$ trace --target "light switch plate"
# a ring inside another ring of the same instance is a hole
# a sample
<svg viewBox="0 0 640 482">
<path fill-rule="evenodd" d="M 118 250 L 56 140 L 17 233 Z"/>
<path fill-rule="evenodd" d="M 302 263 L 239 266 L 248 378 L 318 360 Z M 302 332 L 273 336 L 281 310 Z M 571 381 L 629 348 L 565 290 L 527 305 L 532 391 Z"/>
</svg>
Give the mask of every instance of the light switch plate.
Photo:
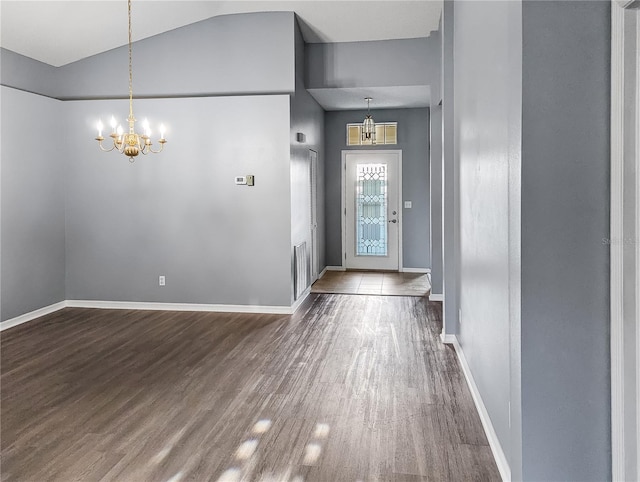
<svg viewBox="0 0 640 482">
<path fill-rule="evenodd" d="M 405 201 L 404 204 L 404 208 L 409 209 L 413 208 L 412 207 L 412 201 Z"/>
<path fill-rule="evenodd" d="M 235 176 L 235 184 L 238 185 L 246 185 L 247 183 L 247 181 L 246 176 Z"/>
</svg>

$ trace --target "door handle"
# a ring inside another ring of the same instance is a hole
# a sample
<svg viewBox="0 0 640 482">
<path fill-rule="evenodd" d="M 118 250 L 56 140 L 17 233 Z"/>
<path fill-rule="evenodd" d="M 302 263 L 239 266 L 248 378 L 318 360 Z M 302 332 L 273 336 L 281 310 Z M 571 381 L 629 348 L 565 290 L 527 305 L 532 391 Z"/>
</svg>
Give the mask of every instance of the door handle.
<svg viewBox="0 0 640 482">
<path fill-rule="evenodd" d="M 396 219 L 393 219 L 388 221 L 390 223 L 395 223 L 393 224 L 397 223 L 397 220 Z"/>
</svg>

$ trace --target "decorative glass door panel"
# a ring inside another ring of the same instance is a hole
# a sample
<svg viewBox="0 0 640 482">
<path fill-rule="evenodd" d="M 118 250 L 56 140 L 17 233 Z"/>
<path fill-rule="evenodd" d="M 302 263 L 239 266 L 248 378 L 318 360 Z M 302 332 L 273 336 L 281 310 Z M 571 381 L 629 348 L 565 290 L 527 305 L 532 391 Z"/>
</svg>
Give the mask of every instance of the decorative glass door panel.
<svg viewBox="0 0 640 482">
<path fill-rule="evenodd" d="M 388 256 L 388 248 L 387 209 L 388 205 L 387 192 L 387 164 L 356 164 L 357 180 L 355 201 L 356 205 L 356 256 Z"/>
<path fill-rule="evenodd" d="M 349 150 L 343 152 L 344 174 L 343 192 L 344 220 L 343 229 L 344 267 L 353 269 L 390 270 L 398 270 L 400 266 L 399 257 L 400 215 L 399 211 L 401 160 L 401 150 Z"/>
</svg>

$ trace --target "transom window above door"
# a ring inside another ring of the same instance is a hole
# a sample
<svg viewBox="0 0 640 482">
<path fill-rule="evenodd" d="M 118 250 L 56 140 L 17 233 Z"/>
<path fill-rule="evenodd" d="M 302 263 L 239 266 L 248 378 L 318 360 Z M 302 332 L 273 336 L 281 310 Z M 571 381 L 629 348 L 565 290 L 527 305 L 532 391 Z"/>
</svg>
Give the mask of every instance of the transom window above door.
<svg viewBox="0 0 640 482">
<path fill-rule="evenodd" d="M 382 145 L 397 144 L 397 122 L 389 122 L 385 123 L 375 123 L 376 135 L 376 140 L 375 145 Z M 355 123 L 351 124 L 347 124 L 347 146 L 370 145 L 374 144 L 371 139 L 362 140 L 362 123 Z"/>
</svg>

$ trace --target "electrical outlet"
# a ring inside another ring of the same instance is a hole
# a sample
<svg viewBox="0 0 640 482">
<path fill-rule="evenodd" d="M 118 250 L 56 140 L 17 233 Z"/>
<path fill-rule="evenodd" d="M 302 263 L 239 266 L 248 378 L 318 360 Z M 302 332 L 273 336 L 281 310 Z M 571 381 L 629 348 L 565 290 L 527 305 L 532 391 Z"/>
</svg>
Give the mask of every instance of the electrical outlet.
<svg viewBox="0 0 640 482">
<path fill-rule="evenodd" d="M 160 275 L 159 278 L 159 286 L 165 286 L 166 284 L 166 279 L 164 275 Z"/>
</svg>

